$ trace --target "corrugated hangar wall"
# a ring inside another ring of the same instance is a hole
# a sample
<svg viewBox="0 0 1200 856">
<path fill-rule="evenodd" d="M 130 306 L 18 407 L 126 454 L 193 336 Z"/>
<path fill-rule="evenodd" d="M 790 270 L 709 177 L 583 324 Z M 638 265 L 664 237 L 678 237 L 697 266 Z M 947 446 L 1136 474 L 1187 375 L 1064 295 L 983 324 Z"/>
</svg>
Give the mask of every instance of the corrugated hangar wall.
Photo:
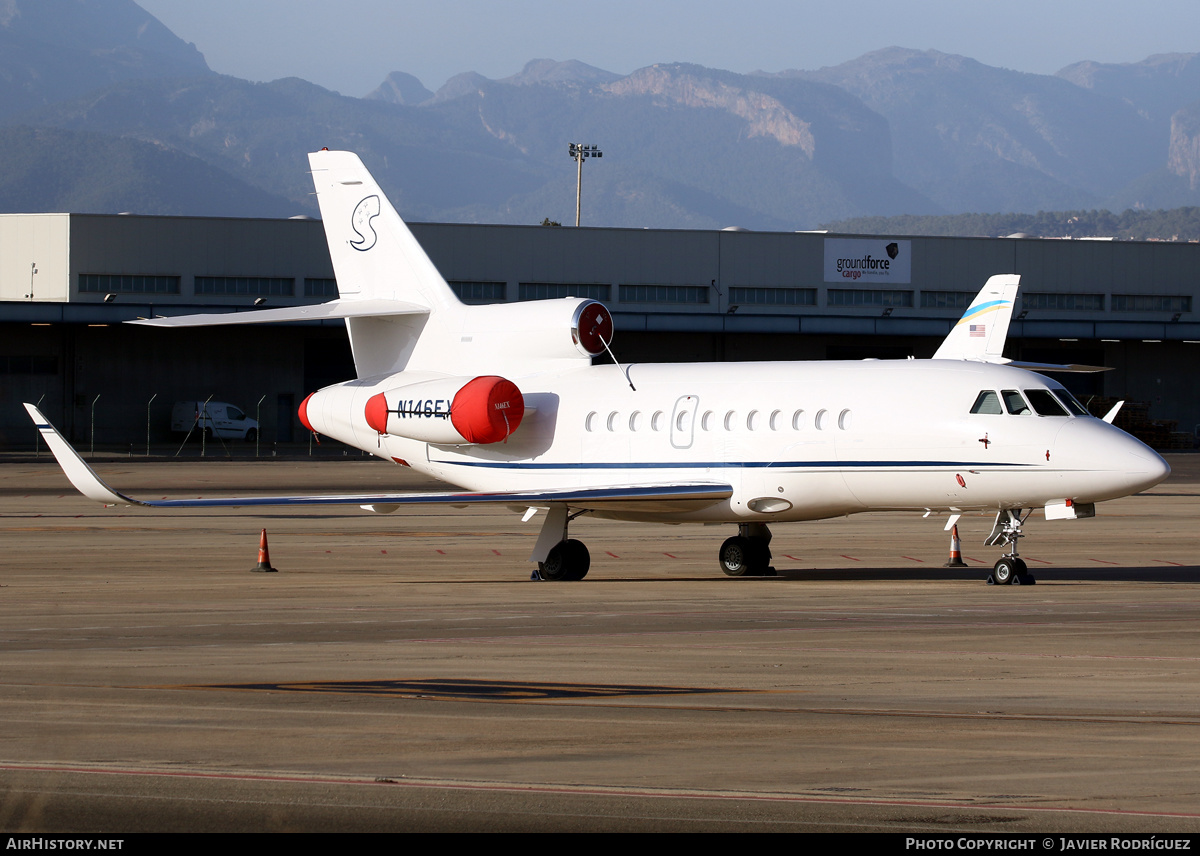
<svg viewBox="0 0 1200 856">
<path fill-rule="evenodd" d="M 412 229 L 443 274 L 468 301 L 483 302 L 559 295 L 594 296 L 608 304 L 618 324 L 614 348 L 622 362 L 928 357 L 990 274 L 1021 273 L 1022 297 L 1010 334 L 1008 356 L 1039 361 L 1102 363 L 1116 370 L 1099 375 L 1059 376 L 1081 396 L 1099 395 L 1146 401 L 1149 415 L 1189 434 L 1200 420 L 1200 396 L 1193 370 L 1200 330 L 1194 311 L 1200 277 L 1200 244 L 1025 239 L 864 237 L 811 234 L 415 224 Z M 264 441 L 303 440 L 293 411 L 305 394 L 353 373 L 340 323 L 154 330 L 119 323 L 152 314 L 253 309 L 256 298 L 269 306 L 321 302 L 333 276 L 320 222 L 313 221 L 127 217 L 92 215 L 9 215 L 0 217 L 0 378 L 0 443 L 27 446 L 34 439 L 20 402 L 42 399 L 44 410 L 78 442 L 91 439 L 93 413 L 97 444 L 145 444 L 147 413 L 153 441 L 166 439 L 172 401 L 213 395 L 262 416 Z M 903 278 L 887 282 L 840 279 L 829 272 L 830 247 L 882 254 L 889 243 L 906 266 Z"/>
</svg>

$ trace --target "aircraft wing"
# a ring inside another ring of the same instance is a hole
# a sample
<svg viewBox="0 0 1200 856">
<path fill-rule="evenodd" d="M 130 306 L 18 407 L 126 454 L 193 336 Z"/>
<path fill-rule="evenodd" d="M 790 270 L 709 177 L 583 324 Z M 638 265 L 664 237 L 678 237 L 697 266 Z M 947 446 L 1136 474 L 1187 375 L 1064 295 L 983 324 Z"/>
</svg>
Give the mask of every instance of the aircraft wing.
<svg viewBox="0 0 1200 856">
<path fill-rule="evenodd" d="M 358 317 L 428 314 L 429 308 L 415 304 L 387 299 L 369 299 L 365 300 L 335 300 L 316 305 L 294 306 L 239 312 L 198 314 L 134 320 L 126 323 L 156 327 L 187 327 L 298 321 L 309 321 Z"/>
<path fill-rule="evenodd" d="M 107 505 L 123 505 L 163 508 L 338 505 L 357 505 L 368 510 L 386 513 L 406 504 L 439 504 L 461 507 L 474 504 L 496 504 L 518 506 L 542 506 L 552 503 L 561 503 L 589 509 L 634 510 L 653 504 L 659 510 L 683 510 L 705 507 L 729 498 L 733 491 L 730 485 L 710 482 L 628 485 L 485 493 L 461 492 L 229 497 L 185 499 L 139 500 L 118 492 L 103 481 L 34 405 L 25 402 L 25 407 L 47 445 L 71 482 L 84 496 Z"/>
</svg>

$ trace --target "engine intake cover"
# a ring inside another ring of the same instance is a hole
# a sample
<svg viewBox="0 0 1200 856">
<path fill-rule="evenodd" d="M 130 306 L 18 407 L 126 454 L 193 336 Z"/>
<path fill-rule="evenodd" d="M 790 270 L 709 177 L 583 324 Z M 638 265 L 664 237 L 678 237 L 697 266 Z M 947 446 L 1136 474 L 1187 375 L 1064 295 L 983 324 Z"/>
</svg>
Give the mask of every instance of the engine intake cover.
<svg viewBox="0 0 1200 856">
<path fill-rule="evenodd" d="M 489 444 L 503 441 L 519 427 L 525 412 L 524 398 L 514 383 L 500 376 L 481 376 L 473 378 L 445 378 L 408 385 L 374 395 L 365 403 L 364 420 L 374 431 L 436 444 Z"/>
</svg>

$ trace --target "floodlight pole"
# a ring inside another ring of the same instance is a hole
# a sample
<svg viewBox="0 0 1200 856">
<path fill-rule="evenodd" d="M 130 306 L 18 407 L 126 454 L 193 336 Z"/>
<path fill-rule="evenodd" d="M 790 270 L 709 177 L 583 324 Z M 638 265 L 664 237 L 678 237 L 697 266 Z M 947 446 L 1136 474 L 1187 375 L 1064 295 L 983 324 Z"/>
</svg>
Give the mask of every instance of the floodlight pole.
<svg viewBox="0 0 1200 856">
<path fill-rule="evenodd" d="M 575 227 L 580 226 L 582 165 L 584 159 L 591 157 L 602 157 L 603 153 L 595 144 L 569 143 L 569 154 L 577 163 L 577 198 Z"/>
</svg>

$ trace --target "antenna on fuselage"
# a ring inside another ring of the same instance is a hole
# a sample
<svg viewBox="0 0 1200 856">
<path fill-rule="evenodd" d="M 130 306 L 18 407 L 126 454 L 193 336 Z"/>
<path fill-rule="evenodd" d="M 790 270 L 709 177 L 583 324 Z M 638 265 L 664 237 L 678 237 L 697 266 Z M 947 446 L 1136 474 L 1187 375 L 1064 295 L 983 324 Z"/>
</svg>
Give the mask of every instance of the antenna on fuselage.
<svg viewBox="0 0 1200 856">
<path fill-rule="evenodd" d="M 626 378 L 628 384 L 633 391 L 637 391 L 631 380 L 627 369 L 625 369 L 616 357 L 609 346 L 609 342 L 605 341 L 602 337 L 599 337 L 600 342 L 618 367 Z"/>
</svg>

